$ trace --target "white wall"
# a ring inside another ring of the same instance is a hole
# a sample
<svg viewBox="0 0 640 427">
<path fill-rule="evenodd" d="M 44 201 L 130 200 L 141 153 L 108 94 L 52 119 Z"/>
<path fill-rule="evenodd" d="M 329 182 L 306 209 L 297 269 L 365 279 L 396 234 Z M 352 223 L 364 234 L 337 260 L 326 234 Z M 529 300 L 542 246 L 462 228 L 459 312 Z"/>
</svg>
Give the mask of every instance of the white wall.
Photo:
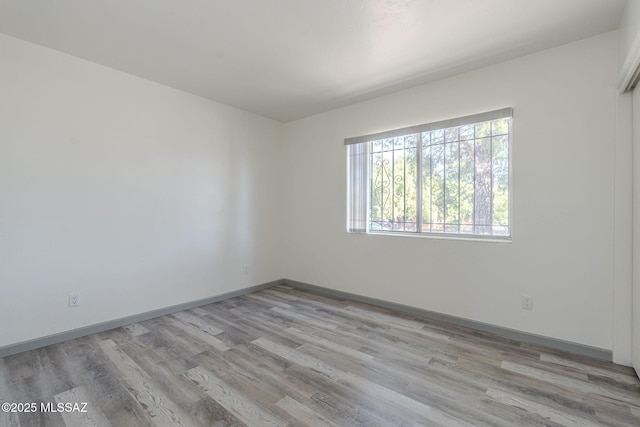
<svg viewBox="0 0 640 427">
<path fill-rule="evenodd" d="M 285 277 L 296 280 L 492 324 L 609 350 L 613 349 L 614 215 L 617 53 L 617 32 L 592 38 L 291 123 L 285 125 L 284 171 L 286 236 L 284 245 Z M 346 234 L 345 230 L 346 166 L 344 138 L 507 107 L 514 107 L 513 156 L 513 242 L 509 244 L 424 238 Z M 530 312 L 520 308 L 522 294 L 533 295 L 535 308 Z"/>
<path fill-rule="evenodd" d="M 282 277 L 280 202 L 282 124 L 0 34 L 0 292 L 0 346 L 224 293 Z M 67 293 L 81 293 L 81 307 L 67 308 Z M 250 264 L 250 275 L 242 274 L 243 265 Z"/>
</svg>

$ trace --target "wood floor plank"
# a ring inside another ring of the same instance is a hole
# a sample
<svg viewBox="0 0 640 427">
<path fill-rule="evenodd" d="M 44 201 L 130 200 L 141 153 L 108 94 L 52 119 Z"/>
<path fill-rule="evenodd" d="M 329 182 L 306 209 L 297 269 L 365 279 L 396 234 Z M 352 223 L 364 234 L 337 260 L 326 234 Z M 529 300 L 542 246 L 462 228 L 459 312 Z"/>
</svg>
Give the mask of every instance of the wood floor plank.
<svg viewBox="0 0 640 427">
<path fill-rule="evenodd" d="M 338 344 L 329 340 L 312 335 L 293 327 L 289 327 L 285 331 L 300 340 L 308 343 L 312 343 L 331 350 L 331 351 L 340 353 L 361 361 L 369 361 L 373 359 L 373 356 L 348 347 L 344 345 Z"/>
<path fill-rule="evenodd" d="M 131 336 L 136 337 L 144 334 L 149 332 L 149 330 L 143 326 L 137 323 L 129 325 L 123 327 L 124 330 L 128 332 Z"/>
<path fill-rule="evenodd" d="M 322 322 L 318 319 L 310 314 L 310 312 L 299 312 L 295 310 L 287 311 L 288 310 L 283 310 L 278 307 L 272 307 L 270 310 L 275 313 L 283 315 L 288 316 L 294 320 L 294 321 L 303 322 L 314 325 L 318 325 L 323 324 L 324 329 L 337 329 L 340 327 L 336 324 L 334 324 L 327 322 Z"/>
<path fill-rule="evenodd" d="M 54 398 L 56 403 L 64 405 L 61 414 L 64 420 L 66 427 L 106 427 L 112 426 L 100 408 L 82 386 L 79 386 L 55 395 Z M 70 410 L 64 409 L 69 407 L 66 405 L 71 405 Z"/>
<path fill-rule="evenodd" d="M 425 323 L 414 320 L 408 319 L 395 315 L 378 312 L 370 309 L 369 310 L 353 305 L 349 305 L 343 309 L 345 312 L 352 313 L 359 317 L 371 320 L 384 325 L 413 330 L 421 330 L 425 325 Z M 448 337 L 442 336 L 446 339 Z"/>
<path fill-rule="evenodd" d="M 402 358 L 410 358 L 416 363 L 420 363 L 428 359 L 432 355 L 431 348 L 417 348 L 409 343 L 401 343 L 397 337 L 383 336 L 367 331 L 348 331 L 342 328 L 327 328 L 323 326 L 323 323 L 312 318 L 304 318 L 300 317 L 296 323 L 295 328 L 302 330 L 315 337 L 332 342 L 345 347 L 349 347 L 361 353 L 381 359 L 388 357 L 397 359 L 398 354 L 402 354 Z M 271 309 L 278 312 L 282 315 L 287 314 L 277 309 Z"/>
<path fill-rule="evenodd" d="M 586 418 L 603 425 L 619 425 L 615 423 L 609 424 L 607 414 L 609 410 L 601 410 L 612 402 L 603 402 L 598 399 L 591 399 L 583 394 L 574 392 L 560 385 L 556 385 L 531 377 L 522 377 L 507 370 L 491 368 L 478 369 L 477 365 L 464 360 L 460 360 L 454 364 L 441 363 L 432 365 L 434 369 L 438 369 L 442 374 L 462 383 L 468 383 L 501 391 L 514 397 L 535 402 L 551 410 L 557 410 L 569 416 L 574 416 Z M 623 423 L 620 425 L 625 425 L 629 419 L 625 409 L 620 408 L 614 412 Z"/>
<path fill-rule="evenodd" d="M 210 335 L 214 336 L 219 334 L 223 332 L 223 330 L 217 328 L 212 325 L 204 320 L 192 314 L 187 311 L 175 313 L 171 316 L 176 318 L 185 324 L 191 325 L 199 329 L 203 332 Z"/>
<path fill-rule="evenodd" d="M 176 326 L 176 319 L 170 316 L 159 319 L 154 319 L 152 324 L 147 324 L 147 327 L 153 328 L 154 332 L 153 337 L 163 342 L 163 346 L 170 352 L 188 361 L 193 356 L 209 349 L 210 345 L 194 336 L 194 334 L 186 334 L 183 329 Z M 189 327 L 186 323 L 181 325 L 185 328 Z M 123 342 L 117 342 L 121 345 L 126 344 Z"/>
<path fill-rule="evenodd" d="M 190 310 L 193 314 L 194 314 L 201 317 L 205 316 L 209 313 L 206 311 L 199 307 L 197 307 Z"/>
<path fill-rule="evenodd" d="M 2 412 L 4 413 L 0 413 L 0 425 L 8 427 L 21 427 L 21 424 L 19 419 L 19 415 L 16 411 L 15 413 L 9 412 Z"/>
<path fill-rule="evenodd" d="M 209 395 L 214 399 L 219 402 L 231 413 L 246 424 L 250 426 L 287 426 L 288 422 L 270 411 L 261 407 L 245 397 L 222 380 L 210 372 L 197 366 L 187 372 L 187 376 L 198 385 Z"/>
<path fill-rule="evenodd" d="M 571 368 L 586 376 L 595 376 L 606 377 L 615 382 L 630 385 L 634 391 L 640 391 L 640 385 L 636 379 L 628 373 L 625 374 L 614 371 L 610 369 L 605 369 L 594 367 L 562 357 L 543 353 L 540 357 L 540 361 L 560 365 L 566 372 L 566 368 Z"/>
<path fill-rule="evenodd" d="M 19 415 L 21 425 L 25 426 L 36 425 L 45 423 L 54 427 L 59 426 L 64 426 L 64 422 L 60 413 L 55 412 L 49 413 L 42 411 L 41 403 L 47 403 L 54 402 L 54 395 L 59 392 L 70 388 L 74 386 L 73 382 L 66 371 L 60 368 L 64 361 L 60 345 L 56 344 L 45 348 L 40 351 L 32 351 L 31 365 L 36 372 L 22 382 L 14 383 L 14 397 L 14 402 L 35 403 L 38 410 L 23 413 Z"/>
<path fill-rule="evenodd" d="M 199 424 L 187 413 L 168 398 L 156 387 L 154 386 L 152 378 L 145 372 L 125 353 L 111 340 L 105 340 L 100 343 L 100 346 L 109 359 L 115 364 L 127 386 L 136 399 L 149 413 L 155 425 L 169 427 L 174 426 L 187 427 Z"/>
<path fill-rule="evenodd" d="M 288 371 L 286 366 L 282 366 L 275 363 L 271 363 L 253 352 L 251 348 L 247 347 L 238 347 L 222 354 L 218 357 L 213 357 L 209 354 L 200 355 L 198 359 L 201 363 L 203 367 L 209 367 L 212 363 L 218 367 L 227 366 L 227 371 L 222 373 L 227 377 L 231 377 L 233 372 L 241 372 L 253 382 L 262 386 L 267 385 L 276 390 L 272 391 L 272 395 L 289 395 L 293 398 L 303 400 L 308 399 L 318 391 L 318 387 L 304 380 L 294 376 Z"/>
<path fill-rule="evenodd" d="M 170 320 L 171 324 L 185 333 L 192 336 L 197 339 L 221 352 L 226 351 L 230 349 L 224 342 L 217 338 L 206 332 L 201 328 L 197 326 L 190 322 L 186 324 L 174 320 Z M 221 331 L 216 334 L 219 334 L 223 331 Z"/>
<path fill-rule="evenodd" d="M 341 371 L 324 363 L 316 358 L 310 357 L 286 347 L 263 338 L 258 338 L 254 343 L 299 365 L 315 370 L 324 374 L 334 381 L 347 382 L 356 388 L 363 390 L 372 391 L 381 398 L 392 402 L 406 409 L 425 417 L 430 421 L 438 423 L 446 422 L 448 426 L 467 425 L 436 409 L 414 400 L 392 390 L 386 387 L 370 381 L 364 378 L 355 376 L 349 373 Z"/>
<path fill-rule="evenodd" d="M 502 368 L 516 373 L 538 379 L 556 385 L 569 388 L 579 393 L 594 394 L 601 396 L 634 404 L 638 404 L 637 396 L 632 394 L 630 395 L 621 390 L 618 392 L 613 392 L 607 389 L 589 382 L 587 377 L 583 382 L 572 378 L 563 377 L 557 374 L 552 373 L 540 369 L 511 362 L 504 361 L 501 365 Z"/>
<path fill-rule="evenodd" d="M 276 405 L 284 410 L 297 420 L 303 424 L 312 427 L 340 427 L 332 422 L 303 404 L 295 400 L 288 396 L 285 396 L 276 403 Z"/>
<path fill-rule="evenodd" d="M 101 340 L 97 334 L 62 343 L 63 351 L 66 356 L 66 365 L 62 368 L 70 377 L 74 384 L 84 387 L 86 391 L 91 397 L 96 406 L 102 411 L 113 426 L 127 425 L 144 427 L 152 425 L 148 415 L 127 390 L 117 372 L 112 369 L 113 365 L 98 345 Z"/>
<path fill-rule="evenodd" d="M 226 357 L 226 354 L 210 353 L 201 354 L 200 360 L 203 361 L 199 367 L 208 371 L 217 377 L 225 380 L 228 385 L 246 397 L 261 402 L 265 407 L 270 407 L 287 393 L 277 384 L 270 381 L 259 380 L 252 370 L 240 370 L 234 362 L 232 357 Z"/>
<path fill-rule="evenodd" d="M 6 366 L 5 359 L 7 358 L 0 358 L 0 404 L 5 403 L 11 403 L 13 398 L 12 399 L 11 389 L 15 387 L 12 382 L 9 381 L 9 373 Z M 16 412 L 4 411 L 0 411 L 0 426 L 15 427 L 21 427 L 19 419 L 19 414 Z"/>
<path fill-rule="evenodd" d="M 311 397 L 311 404 L 317 411 L 321 411 L 328 418 L 338 425 L 342 426 L 385 427 L 392 425 L 402 425 L 399 423 L 391 424 L 388 420 L 381 418 L 371 411 L 348 399 L 340 398 L 334 395 L 323 392 L 319 392 Z"/>
<path fill-rule="evenodd" d="M 256 300 L 267 303 L 267 304 L 288 310 L 292 308 L 291 304 L 286 302 L 283 302 L 275 298 L 272 298 L 266 297 L 262 295 L 254 293 L 255 294 L 248 294 L 247 297 Z"/>
<path fill-rule="evenodd" d="M 595 423 L 583 418 L 565 414 L 553 409 L 519 397 L 515 397 L 511 394 L 491 389 L 487 391 L 487 395 L 503 403 L 526 410 L 526 411 L 540 414 L 544 419 L 548 419 L 561 425 L 571 427 L 600 427 L 601 423 Z"/>
</svg>

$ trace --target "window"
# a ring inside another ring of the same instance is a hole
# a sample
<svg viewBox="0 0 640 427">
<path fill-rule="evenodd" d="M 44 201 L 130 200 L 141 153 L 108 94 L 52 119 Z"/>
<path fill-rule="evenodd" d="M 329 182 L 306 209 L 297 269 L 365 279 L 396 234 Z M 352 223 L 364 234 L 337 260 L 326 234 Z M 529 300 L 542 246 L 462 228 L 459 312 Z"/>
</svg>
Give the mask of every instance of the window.
<svg viewBox="0 0 640 427">
<path fill-rule="evenodd" d="M 352 232 L 426 233 L 430 234 L 505 238 L 510 236 L 510 143 L 512 108 L 359 137 L 345 139 L 348 153 L 348 194 L 347 231 Z"/>
</svg>

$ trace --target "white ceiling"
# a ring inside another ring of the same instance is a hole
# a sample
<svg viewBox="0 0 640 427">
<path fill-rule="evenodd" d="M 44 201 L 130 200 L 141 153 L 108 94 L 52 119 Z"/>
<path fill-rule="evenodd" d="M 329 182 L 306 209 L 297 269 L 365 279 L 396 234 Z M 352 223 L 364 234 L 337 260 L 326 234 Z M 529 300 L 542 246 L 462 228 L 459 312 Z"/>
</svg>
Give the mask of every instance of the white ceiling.
<svg viewBox="0 0 640 427">
<path fill-rule="evenodd" d="M 285 122 L 529 53 L 617 29 L 626 0 L 90 0 L 0 0 L 0 32 L 277 120 Z"/>
</svg>

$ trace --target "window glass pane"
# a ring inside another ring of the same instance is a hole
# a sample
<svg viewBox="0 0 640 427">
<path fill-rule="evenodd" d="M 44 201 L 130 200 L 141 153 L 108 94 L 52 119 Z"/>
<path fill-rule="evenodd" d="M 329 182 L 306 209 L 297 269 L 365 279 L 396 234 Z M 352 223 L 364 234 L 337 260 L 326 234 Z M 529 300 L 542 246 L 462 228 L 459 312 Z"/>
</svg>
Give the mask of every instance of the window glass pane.
<svg viewBox="0 0 640 427">
<path fill-rule="evenodd" d="M 444 141 L 444 129 L 439 129 L 441 130 L 435 130 L 431 132 L 432 136 L 431 137 L 431 144 L 442 144 Z"/>
<path fill-rule="evenodd" d="M 458 233 L 459 215 L 459 143 L 449 143 L 445 145 L 445 217 L 446 227 L 445 231 Z"/>
<path fill-rule="evenodd" d="M 467 125 L 465 126 L 461 126 L 460 129 L 460 140 L 469 140 L 474 138 L 475 130 L 475 129 L 474 125 Z"/>
<path fill-rule="evenodd" d="M 475 138 L 481 138 L 491 136 L 491 122 L 482 122 L 484 123 L 479 123 L 475 124 Z"/>
<path fill-rule="evenodd" d="M 422 231 L 431 231 L 431 210 L 432 188 L 431 182 L 432 180 L 432 170 L 431 166 L 432 162 L 431 155 L 431 146 L 425 145 L 422 154 Z"/>
<path fill-rule="evenodd" d="M 404 181 L 405 191 L 405 210 L 404 214 L 405 220 L 405 231 L 416 231 L 417 200 L 418 196 L 417 187 L 418 180 L 417 155 L 417 149 L 415 145 L 416 138 L 413 135 L 414 148 L 409 148 L 405 150 L 405 177 Z"/>
<path fill-rule="evenodd" d="M 510 119 L 508 118 L 503 118 L 505 119 L 500 119 L 492 121 L 492 134 L 493 136 L 500 135 L 507 135 L 509 132 L 509 123 Z"/>
<path fill-rule="evenodd" d="M 422 144 L 423 146 L 432 144 L 431 143 L 432 136 L 432 132 L 423 132 L 422 135 Z"/>
<path fill-rule="evenodd" d="M 417 202 L 417 152 L 416 135 L 408 135 L 374 142 L 373 145 L 384 147 L 382 152 L 372 152 L 370 171 L 371 178 L 370 219 L 370 231 L 415 231 L 416 210 Z"/>
<path fill-rule="evenodd" d="M 445 178 L 444 171 L 444 144 L 431 145 L 431 204 L 430 208 L 431 220 L 431 231 L 444 232 L 444 213 L 445 209 L 444 194 L 444 182 Z"/>
<path fill-rule="evenodd" d="M 382 207 L 381 205 L 382 217 L 385 219 L 392 218 L 394 213 L 393 198 L 394 194 L 393 189 L 393 166 L 394 160 L 393 151 L 386 151 L 383 155 L 383 159 L 380 174 L 381 178 L 379 184 L 382 188 Z"/>
<path fill-rule="evenodd" d="M 383 148 L 382 145 L 382 140 L 376 140 L 378 141 L 373 141 L 371 144 L 371 153 L 381 152 Z"/>
<path fill-rule="evenodd" d="M 393 185 L 393 197 L 394 209 L 391 217 L 394 225 L 393 229 L 400 231 L 411 231 L 411 223 L 415 222 L 416 204 L 416 149 L 394 150 Z"/>
<path fill-rule="evenodd" d="M 393 185 L 394 195 L 393 199 L 394 203 L 394 207 L 392 216 L 395 222 L 395 226 L 394 229 L 400 231 L 404 231 L 405 227 L 405 214 L 406 210 L 405 195 L 406 188 L 405 163 L 406 160 L 403 151 L 396 151 L 394 161 L 394 172 Z"/>
<path fill-rule="evenodd" d="M 445 138 L 444 138 L 446 143 L 453 142 L 457 142 L 459 138 L 459 128 L 455 127 L 457 128 L 453 128 L 445 129 Z"/>
<path fill-rule="evenodd" d="M 383 193 L 384 184 L 383 186 L 384 179 L 383 154 L 379 152 L 377 153 L 373 152 L 371 156 L 371 164 L 370 168 L 371 174 L 371 181 L 370 186 L 371 190 L 370 205 L 370 217 L 372 222 L 381 222 L 383 218 Z M 370 226 L 370 228 L 376 228 Z"/>
<path fill-rule="evenodd" d="M 474 195 L 474 172 L 475 168 L 474 153 L 474 140 L 462 141 L 460 145 L 460 221 L 461 225 L 460 229 L 460 233 L 473 233 Z"/>
<path fill-rule="evenodd" d="M 492 188 L 491 151 L 491 138 L 482 138 L 476 140 L 475 147 L 475 177 L 474 214 L 475 234 L 490 234 L 492 222 L 492 209 L 491 205 L 492 199 L 491 192 Z"/>
<path fill-rule="evenodd" d="M 493 173 L 493 225 L 493 234 L 499 234 L 503 235 L 508 233 L 509 213 L 509 164 L 508 141 L 508 135 L 492 137 Z"/>
<path fill-rule="evenodd" d="M 404 137 L 405 147 L 406 148 L 412 148 L 416 147 L 416 145 L 417 139 L 415 134 L 411 134 L 413 135 L 408 135 Z"/>
</svg>

